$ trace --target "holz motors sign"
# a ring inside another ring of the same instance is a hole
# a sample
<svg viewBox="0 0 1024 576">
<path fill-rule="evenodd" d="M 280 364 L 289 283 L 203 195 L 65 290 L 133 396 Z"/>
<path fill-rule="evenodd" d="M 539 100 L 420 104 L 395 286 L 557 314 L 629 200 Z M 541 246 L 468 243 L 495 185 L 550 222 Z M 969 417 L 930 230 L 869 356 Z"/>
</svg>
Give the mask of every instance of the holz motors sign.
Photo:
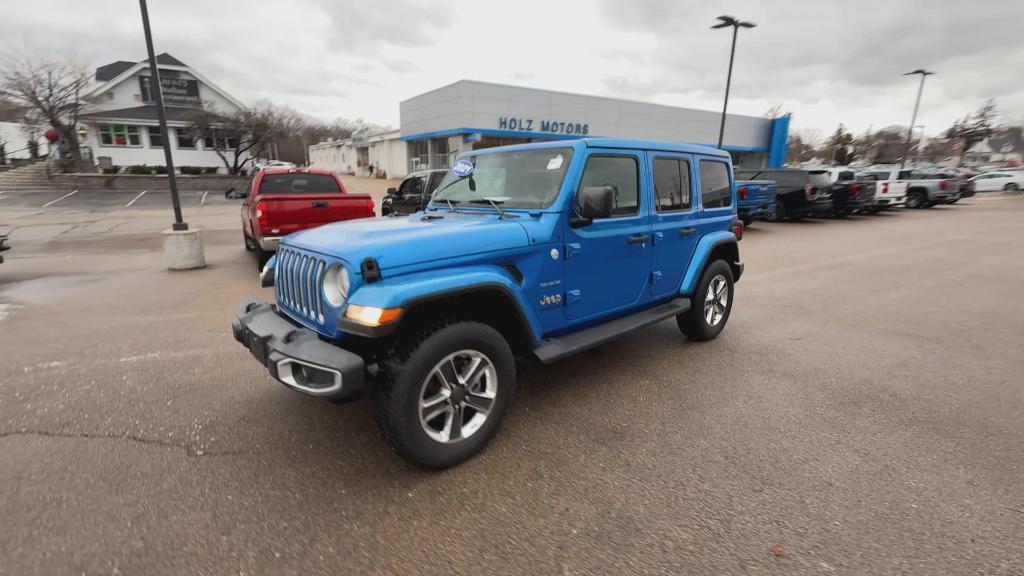
<svg viewBox="0 0 1024 576">
<path fill-rule="evenodd" d="M 198 81 L 161 75 L 160 80 L 162 97 L 165 104 L 196 104 L 200 103 Z M 141 97 L 144 102 L 152 102 L 151 79 L 149 75 L 139 75 Z"/>
<path fill-rule="evenodd" d="M 589 125 L 584 123 L 547 120 L 536 121 L 532 118 L 506 117 L 499 117 L 498 122 L 498 128 L 504 130 L 526 132 L 537 132 L 557 134 L 576 135 L 589 135 Z"/>
</svg>

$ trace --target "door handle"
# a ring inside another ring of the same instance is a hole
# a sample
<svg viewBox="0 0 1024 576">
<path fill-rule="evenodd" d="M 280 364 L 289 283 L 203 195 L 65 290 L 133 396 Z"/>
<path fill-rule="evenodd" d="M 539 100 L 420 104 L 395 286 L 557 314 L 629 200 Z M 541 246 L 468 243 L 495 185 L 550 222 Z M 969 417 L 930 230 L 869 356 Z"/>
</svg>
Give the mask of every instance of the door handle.
<svg viewBox="0 0 1024 576">
<path fill-rule="evenodd" d="M 312 205 L 313 208 L 326 208 L 329 206 L 328 202 L 313 202 Z"/>
<path fill-rule="evenodd" d="M 649 235 L 634 235 L 627 238 L 627 243 L 632 244 L 645 244 L 649 239 Z"/>
<path fill-rule="evenodd" d="M 695 228 L 684 228 L 679 231 L 680 236 L 690 236 L 696 233 L 696 232 Z"/>
</svg>

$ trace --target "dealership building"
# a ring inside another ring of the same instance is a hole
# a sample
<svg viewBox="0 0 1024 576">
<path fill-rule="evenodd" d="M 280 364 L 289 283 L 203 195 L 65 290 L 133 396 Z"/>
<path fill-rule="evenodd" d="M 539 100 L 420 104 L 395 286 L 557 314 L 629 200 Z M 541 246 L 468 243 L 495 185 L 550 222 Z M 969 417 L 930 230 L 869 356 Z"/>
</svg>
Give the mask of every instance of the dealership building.
<svg viewBox="0 0 1024 576">
<path fill-rule="evenodd" d="M 400 129 L 377 134 L 358 134 L 348 139 L 322 142 L 309 147 L 310 162 L 313 166 L 363 176 L 369 175 L 370 166 L 392 178 L 402 177 L 412 171 L 431 168 L 447 168 L 462 152 L 495 146 L 586 137 L 605 137 L 658 140 L 716 146 L 721 116 L 719 112 L 463 80 L 400 102 Z M 735 164 L 744 167 L 777 167 L 783 165 L 788 143 L 789 115 L 773 119 L 733 114 L 726 117 L 723 148 L 731 153 Z"/>
</svg>

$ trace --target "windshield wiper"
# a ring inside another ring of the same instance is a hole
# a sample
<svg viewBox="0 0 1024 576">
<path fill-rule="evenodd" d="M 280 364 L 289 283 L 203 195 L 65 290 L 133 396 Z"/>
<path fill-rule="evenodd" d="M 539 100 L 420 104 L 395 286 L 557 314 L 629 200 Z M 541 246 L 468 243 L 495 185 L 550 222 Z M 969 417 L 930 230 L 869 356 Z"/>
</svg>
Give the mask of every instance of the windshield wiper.
<svg viewBox="0 0 1024 576">
<path fill-rule="evenodd" d="M 489 203 L 497 212 L 500 218 L 503 219 L 506 217 L 504 212 L 499 205 L 504 203 L 504 201 L 498 200 L 494 200 L 487 198 L 482 198 L 478 199 L 469 200 L 466 202 L 473 204 L 482 204 Z"/>
</svg>

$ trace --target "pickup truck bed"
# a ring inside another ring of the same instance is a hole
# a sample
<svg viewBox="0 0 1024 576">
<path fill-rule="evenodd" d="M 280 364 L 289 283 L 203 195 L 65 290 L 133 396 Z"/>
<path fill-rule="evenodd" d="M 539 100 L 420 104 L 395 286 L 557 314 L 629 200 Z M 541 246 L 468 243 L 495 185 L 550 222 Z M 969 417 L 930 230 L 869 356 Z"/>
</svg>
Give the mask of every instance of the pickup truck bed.
<svg viewBox="0 0 1024 576">
<path fill-rule="evenodd" d="M 262 267 L 277 248 L 282 238 L 289 234 L 334 222 L 375 216 L 375 207 L 371 196 L 363 194 L 348 194 L 338 176 L 326 170 L 291 169 L 265 169 L 254 176 L 241 211 L 242 225 L 246 248 L 257 253 L 258 267 Z"/>
</svg>

